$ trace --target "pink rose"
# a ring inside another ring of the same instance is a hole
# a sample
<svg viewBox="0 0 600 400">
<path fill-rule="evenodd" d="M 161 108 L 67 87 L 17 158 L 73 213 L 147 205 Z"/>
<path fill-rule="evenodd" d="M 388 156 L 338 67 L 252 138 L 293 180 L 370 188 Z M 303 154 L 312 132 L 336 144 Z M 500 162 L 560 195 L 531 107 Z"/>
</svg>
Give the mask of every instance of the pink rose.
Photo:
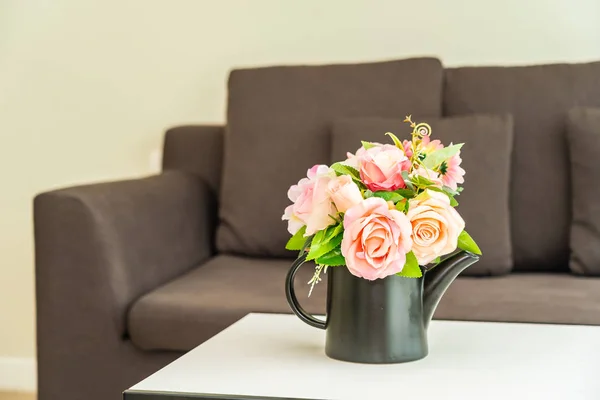
<svg viewBox="0 0 600 400">
<path fill-rule="evenodd" d="M 347 159 L 341 164 L 347 165 L 357 170 L 359 170 L 361 161 L 365 154 L 366 150 L 365 148 L 361 146 L 356 152 L 357 153 L 353 154 L 349 152 L 347 152 Z M 372 143 L 373 145 L 378 146 L 383 146 L 382 144 L 378 143 Z"/>
<path fill-rule="evenodd" d="M 456 210 L 450 206 L 450 200 L 445 194 L 429 190 L 427 190 L 415 198 L 409 200 L 409 208 L 407 216 L 412 226 L 413 251 L 420 265 L 426 265 L 438 257 L 453 252 L 457 247 L 458 236 L 464 230 L 465 222 Z"/>
<path fill-rule="evenodd" d="M 385 190 L 386 191 L 392 191 L 406 186 L 401 174 L 402 171 L 409 170 L 410 166 L 410 160 L 404 155 L 404 151 L 393 145 L 386 144 L 369 148 L 360 155 L 360 170 L 361 179 L 370 190 L 375 191 Z"/>
<path fill-rule="evenodd" d="M 302 226 L 307 225 L 305 236 L 309 236 L 322 229 L 336 222 L 329 215 L 335 215 L 337 212 L 329 194 L 328 187 L 328 182 L 336 177 L 335 172 L 325 165 L 316 165 L 307 171 L 307 177 L 300 180 L 297 185 L 292 185 L 288 191 L 288 198 L 294 203 L 286 208 L 282 220 L 288 220 L 288 230 L 293 236 Z"/>
<path fill-rule="evenodd" d="M 358 203 L 362 202 L 363 198 L 359 188 L 352 180 L 352 178 L 348 175 L 342 175 L 329 181 L 328 188 L 332 199 L 336 207 L 339 212 L 344 212 Z"/>
<path fill-rule="evenodd" d="M 347 210 L 344 217 L 344 234 L 341 246 L 341 250 L 346 260 L 346 264 L 349 270 L 353 275 L 370 280 L 386 277 L 402 271 L 406 261 L 406 255 L 411 249 L 412 244 L 411 235 L 411 226 L 407 216 L 395 209 L 390 209 L 388 203 L 381 198 L 371 197 Z"/>
<path fill-rule="evenodd" d="M 284 211 L 284 215 L 282 216 L 282 220 L 288 220 L 288 232 L 294 236 L 306 223 L 298 217 L 298 216 L 294 214 L 294 205 L 289 205 Z"/>
</svg>

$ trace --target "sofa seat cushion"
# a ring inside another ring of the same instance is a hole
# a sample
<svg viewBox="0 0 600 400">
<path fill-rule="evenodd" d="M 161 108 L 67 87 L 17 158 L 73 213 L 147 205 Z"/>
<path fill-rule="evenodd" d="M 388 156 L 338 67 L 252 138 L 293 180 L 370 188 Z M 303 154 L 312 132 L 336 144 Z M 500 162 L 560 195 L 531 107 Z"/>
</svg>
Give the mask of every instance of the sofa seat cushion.
<svg viewBox="0 0 600 400">
<path fill-rule="evenodd" d="M 132 306 L 128 319 L 130 338 L 137 347 L 147 350 L 173 350 L 188 351 L 251 312 L 290 313 L 284 294 L 284 279 L 291 262 L 287 260 L 269 260 L 224 256 L 218 256 L 207 263 L 142 297 Z M 534 274 L 515 274 L 492 278 L 463 277 L 454 282 L 440 303 L 435 317 L 442 319 L 567 323 L 600 324 L 600 279 L 538 273 Z M 308 281 L 313 270 L 309 264 L 300 269 L 296 284 L 298 297 L 308 311 L 317 314 L 325 314 L 326 280 L 318 284 L 310 298 L 302 295 L 308 292 Z"/>
<path fill-rule="evenodd" d="M 507 276 L 486 278 L 468 277 L 461 277 L 452 284 L 440 302 L 434 317 L 440 319 L 509 322 L 522 322 L 600 325 L 600 278 L 585 278 L 569 274 L 535 273 L 513 273 Z"/>
<path fill-rule="evenodd" d="M 286 275 L 293 261 L 284 259 L 260 259 L 220 255 L 139 299 L 131 308 L 128 319 L 130 337 L 136 346 L 146 350 L 189 350 L 208 339 L 251 312 L 280 313 L 292 313 L 286 301 L 284 285 Z M 318 284 L 308 298 L 309 287 L 308 283 L 314 272 L 314 264 L 307 263 L 300 268 L 295 281 L 296 293 L 300 302 L 308 312 L 325 314 L 326 279 Z"/>
<path fill-rule="evenodd" d="M 334 118 L 366 115 L 386 117 L 400 117 L 410 113 L 429 116 L 441 116 L 443 73 L 441 62 L 433 57 L 358 64 L 301 66 L 288 66 L 234 70 L 230 75 L 228 87 L 227 133 L 225 137 L 225 156 L 220 205 L 220 223 L 217 235 L 217 247 L 220 253 L 267 257 L 288 257 L 291 253 L 284 248 L 289 236 L 286 223 L 280 219 L 290 202 L 287 197 L 289 187 L 305 177 L 307 170 L 316 164 L 329 164 L 329 124 Z"/>
<path fill-rule="evenodd" d="M 466 170 L 464 190 L 457 198 L 459 205 L 457 210 L 466 222 L 466 229 L 477 242 L 484 254 L 479 262 L 464 271 L 462 275 L 502 275 L 510 272 L 513 262 L 510 232 L 509 196 L 513 129 L 512 117 L 508 115 L 470 115 L 450 118 L 419 120 L 415 122 L 428 122 L 432 128 L 432 140 L 440 140 L 445 145 L 452 143 L 466 143 L 461 153 L 462 160 L 461 167 Z M 386 143 L 391 143 L 390 138 L 384 136 L 384 132 L 393 132 L 402 140 L 409 140 L 412 129 L 401 119 L 369 118 L 347 118 L 335 122 L 332 126 L 332 160 L 344 160 L 347 151 L 354 152 L 361 144 L 361 140 Z"/>
</svg>

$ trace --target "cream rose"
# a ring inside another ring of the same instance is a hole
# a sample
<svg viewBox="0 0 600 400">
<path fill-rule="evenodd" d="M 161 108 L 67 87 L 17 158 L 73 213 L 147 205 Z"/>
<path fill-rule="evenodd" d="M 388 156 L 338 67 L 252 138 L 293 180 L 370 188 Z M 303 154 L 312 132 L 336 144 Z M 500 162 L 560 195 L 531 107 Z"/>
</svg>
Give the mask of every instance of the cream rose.
<svg viewBox="0 0 600 400">
<path fill-rule="evenodd" d="M 345 212 L 350 208 L 359 203 L 362 202 L 363 198 L 359 188 L 352 180 L 352 178 L 348 175 L 342 175 L 329 181 L 328 186 L 331 198 L 339 212 Z"/>
<path fill-rule="evenodd" d="M 455 209 L 451 206 L 449 198 L 443 193 L 428 190 L 410 201 L 407 216 L 412 226 L 413 251 L 420 265 L 425 265 L 431 262 L 437 257 L 451 253 L 457 248 L 458 237 L 465 227 L 465 222 Z"/>
</svg>

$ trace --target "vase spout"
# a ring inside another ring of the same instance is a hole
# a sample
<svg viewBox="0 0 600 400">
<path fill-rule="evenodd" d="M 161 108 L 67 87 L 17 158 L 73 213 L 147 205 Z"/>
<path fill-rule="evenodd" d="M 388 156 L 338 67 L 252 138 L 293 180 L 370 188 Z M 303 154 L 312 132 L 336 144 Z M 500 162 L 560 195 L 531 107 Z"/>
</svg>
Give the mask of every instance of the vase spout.
<svg viewBox="0 0 600 400">
<path fill-rule="evenodd" d="M 462 251 L 451 256 L 433 268 L 425 272 L 424 280 L 423 303 L 423 315 L 425 328 L 427 327 L 441 298 L 449 286 L 461 272 L 479 260 L 479 256 L 469 252 Z"/>
</svg>

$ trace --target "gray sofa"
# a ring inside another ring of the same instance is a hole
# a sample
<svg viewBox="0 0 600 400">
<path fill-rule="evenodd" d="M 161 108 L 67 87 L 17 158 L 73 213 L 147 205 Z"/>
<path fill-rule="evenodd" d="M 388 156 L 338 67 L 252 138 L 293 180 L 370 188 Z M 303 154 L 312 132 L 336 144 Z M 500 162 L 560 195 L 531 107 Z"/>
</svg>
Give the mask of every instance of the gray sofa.
<svg viewBox="0 0 600 400">
<path fill-rule="evenodd" d="M 494 190 L 505 199 L 505 210 L 492 210 L 509 229 L 505 238 L 494 237 L 491 223 L 467 219 L 467 226 L 478 225 L 484 253 L 501 247 L 510 264 L 501 269 L 461 276 L 449 289 L 436 312 L 435 319 L 600 324 L 600 279 L 569 272 L 570 190 L 570 165 L 565 143 L 565 114 L 576 105 L 600 107 L 600 63 L 519 67 L 481 67 L 444 69 L 439 59 L 425 58 L 367 64 L 257 68 L 233 71 L 230 76 L 227 126 L 187 126 L 170 129 L 165 136 L 162 174 L 141 179 L 73 187 L 39 194 L 34 201 L 36 268 L 39 400 L 117 400 L 121 392 L 250 312 L 288 313 L 282 283 L 294 254 L 285 251 L 286 225 L 280 219 L 287 201 L 285 192 L 315 163 L 331 163 L 331 126 L 337 118 L 371 117 L 402 118 L 407 113 L 433 119 L 481 114 L 509 114 L 514 122 L 508 190 L 498 190 L 493 181 L 469 187 L 461 197 Z M 323 284 L 303 303 L 310 312 L 325 312 Z M 312 271 L 306 266 L 298 285 L 306 283 Z"/>
</svg>

